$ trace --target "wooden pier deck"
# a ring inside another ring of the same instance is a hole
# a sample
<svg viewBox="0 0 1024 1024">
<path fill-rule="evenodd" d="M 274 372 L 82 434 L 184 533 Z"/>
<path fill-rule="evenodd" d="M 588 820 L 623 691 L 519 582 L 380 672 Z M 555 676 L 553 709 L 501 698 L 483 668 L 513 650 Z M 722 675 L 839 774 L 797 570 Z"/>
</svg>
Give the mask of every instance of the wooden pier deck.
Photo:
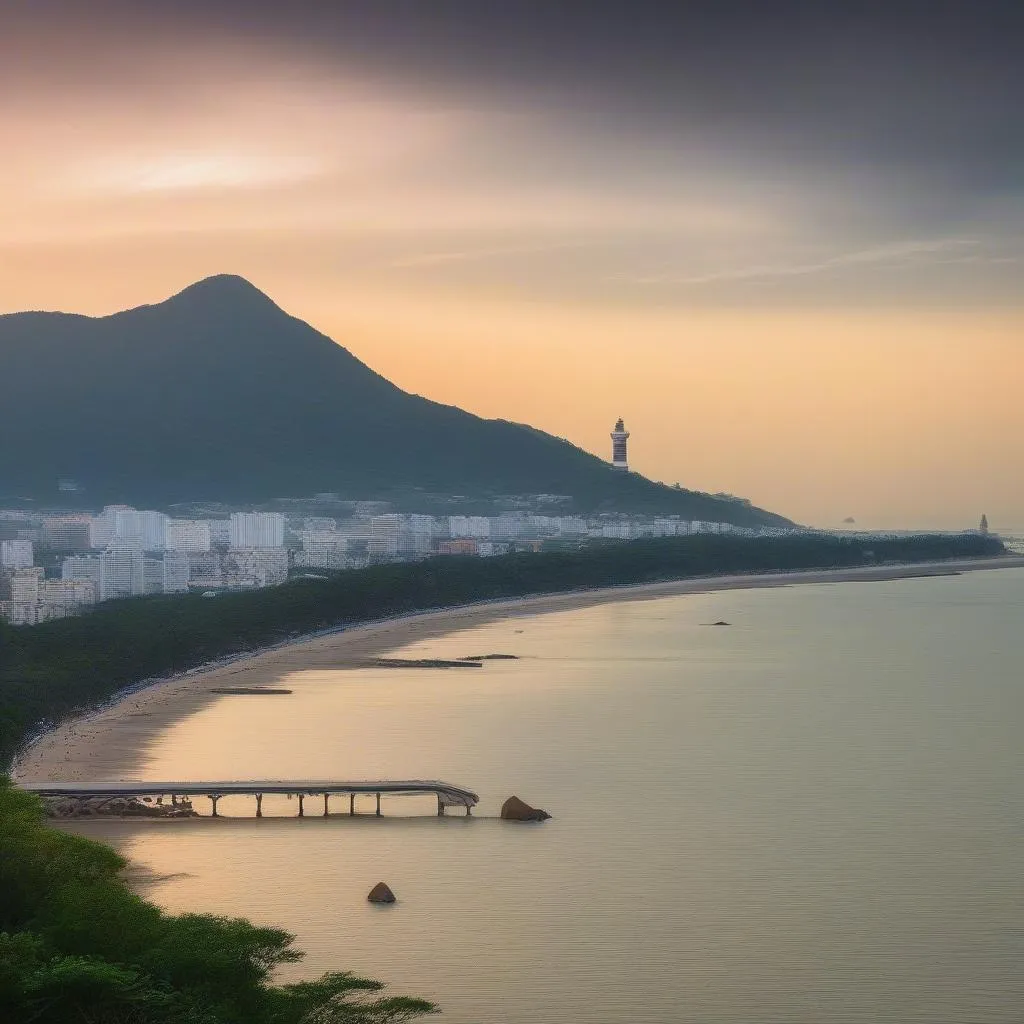
<svg viewBox="0 0 1024 1024">
<path fill-rule="evenodd" d="M 256 817 L 262 817 L 262 801 L 265 794 L 280 794 L 298 797 L 298 817 L 304 816 L 304 799 L 309 796 L 323 796 L 324 817 L 329 813 L 330 796 L 349 795 L 349 815 L 356 815 L 355 801 L 356 795 L 374 795 L 376 799 L 376 815 L 381 816 L 381 795 L 435 795 L 437 799 L 437 814 L 443 815 L 448 807 L 463 807 L 468 816 L 479 799 L 477 794 L 458 786 L 437 780 L 364 781 L 300 780 L 139 781 L 111 782 L 27 782 L 19 784 L 19 788 L 41 796 L 83 800 L 110 800 L 118 798 L 153 799 L 171 798 L 172 805 L 180 798 L 199 796 L 211 799 L 213 818 L 218 816 L 217 803 L 222 797 L 232 795 L 250 795 L 256 799 Z"/>
</svg>

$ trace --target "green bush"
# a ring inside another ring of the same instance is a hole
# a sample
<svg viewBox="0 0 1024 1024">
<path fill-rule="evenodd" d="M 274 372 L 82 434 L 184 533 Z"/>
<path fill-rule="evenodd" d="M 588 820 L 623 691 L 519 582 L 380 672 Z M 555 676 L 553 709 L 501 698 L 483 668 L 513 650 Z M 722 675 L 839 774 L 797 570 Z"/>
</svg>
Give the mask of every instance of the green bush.
<svg viewBox="0 0 1024 1024">
<path fill-rule="evenodd" d="M 429 1002 L 403 997 L 380 997 L 381 983 L 343 973 L 328 974 L 315 981 L 282 986 L 270 983 L 274 968 L 301 958 L 287 932 L 255 926 L 244 920 L 193 914 L 168 916 L 131 891 L 119 878 L 124 862 L 113 850 L 90 840 L 46 827 L 39 799 L 13 788 L 7 778 L 0 777 L 0 1008 L 5 1024 L 220 1024 L 393 1024 L 436 1011 Z"/>
<path fill-rule="evenodd" d="M 193 595 L 151 597 L 104 603 L 85 615 L 31 627 L 7 628 L 0 636 L 0 766 L 9 762 L 28 734 L 104 700 L 137 682 L 185 670 L 215 659 L 250 651 L 302 634 L 427 609 L 561 591 L 644 583 L 716 574 L 857 566 L 879 561 L 916 561 L 996 555 L 1004 551 L 999 540 L 976 535 L 911 537 L 882 540 L 795 534 L 772 539 L 711 535 L 599 544 L 581 550 L 485 558 L 445 556 L 416 563 L 399 563 L 334 574 L 326 579 L 295 579 L 286 585 L 243 593 L 223 594 L 212 600 Z"/>
</svg>

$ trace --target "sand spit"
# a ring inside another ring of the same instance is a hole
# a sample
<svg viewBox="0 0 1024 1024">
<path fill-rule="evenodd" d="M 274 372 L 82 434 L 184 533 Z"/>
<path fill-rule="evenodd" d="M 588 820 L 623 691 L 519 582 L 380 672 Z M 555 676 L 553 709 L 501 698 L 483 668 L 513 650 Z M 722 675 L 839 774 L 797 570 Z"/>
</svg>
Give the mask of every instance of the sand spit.
<svg viewBox="0 0 1024 1024">
<path fill-rule="evenodd" d="M 359 668 L 409 644 L 502 619 L 577 609 L 602 604 L 736 589 L 767 588 L 798 584 L 889 580 L 925 576 L 938 576 L 981 569 L 1024 568 L 1024 557 L 1014 557 L 841 569 L 722 576 L 592 590 L 481 603 L 450 609 L 424 612 L 343 629 L 280 645 L 262 652 L 202 667 L 150 684 L 93 713 L 68 722 L 38 738 L 17 760 L 12 775 L 23 781 L 120 780 L 136 775 L 146 747 L 161 731 L 218 698 L 213 688 L 256 689 L 280 683 L 290 673 L 301 670 Z"/>
</svg>

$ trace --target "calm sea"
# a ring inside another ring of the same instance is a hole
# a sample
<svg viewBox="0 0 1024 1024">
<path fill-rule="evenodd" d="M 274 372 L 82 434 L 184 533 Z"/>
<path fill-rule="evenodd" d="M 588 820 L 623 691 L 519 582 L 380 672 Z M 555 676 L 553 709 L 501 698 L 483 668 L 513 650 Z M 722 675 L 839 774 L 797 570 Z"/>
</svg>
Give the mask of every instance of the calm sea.
<svg viewBox="0 0 1024 1024">
<path fill-rule="evenodd" d="M 978 1023 L 1024 1021 L 1024 752 L 1024 570 L 1000 570 L 953 577 L 732 592 L 620 604 L 489 625 L 408 648 L 403 654 L 448 657 L 507 652 L 520 658 L 474 670 L 308 671 L 286 677 L 292 696 L 228 696 L 158 736 L 137 775 L 153 777 L 441 778 L 474 789 L 483 797 L 475 818 L 436 818 L 431 799 L 384 798 L 384 817 L 347 818 L 347 800 L 337 799 L 338 817 L 294 819 L 295 802 L 267 797 L 264 811 L 284 817 L 252 820 L 252 800 L 221 801 L 232 820 L 105 824 L 126 854 L 161 876 L 146 892 L 167 908 L 243 915 L 293 931 L 308 955 L 299 972 L 349 969 L 386 980 L 395 991 L 436 999 L 450 1022 L 616 1022 Z M 497 821 L 498 806 L 512 792 L 555 815 L 542 826 Z M 400 899 L 392 908 L 371 907 L 364 896 L 377 880 L 387 880 Z"/>
</svg>

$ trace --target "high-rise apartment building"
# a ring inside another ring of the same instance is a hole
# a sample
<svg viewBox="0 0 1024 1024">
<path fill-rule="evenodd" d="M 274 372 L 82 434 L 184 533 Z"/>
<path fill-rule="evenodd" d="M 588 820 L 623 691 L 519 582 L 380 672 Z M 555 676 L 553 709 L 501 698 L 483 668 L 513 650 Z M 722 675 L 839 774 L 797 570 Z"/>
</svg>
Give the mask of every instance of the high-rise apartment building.
<svg viewBox="0 0 1024 1024">
<path fill-rule="evenodd" d="M 448 519 L 449 535 L 452 539 L 467 538 L 490 538 L 490 521 L 488 517 L 476 516 L 450 516 Z"/>
<path fill-rule="evenodd" d="M 90 526 L 90 547 L 97 549 L 104 549 L 114 540 L 116 528 L 117 513 L 135 511 L 130 506 L 122 505 L 106 506 L 98 516 L 93 517 Z"/>
<path fill-rule="evenodd" d="M 72 582 L 84 582 L 89 584 L 93 591 L 93 600 L 98 600 L 101 588 L 101 573 L 102 565 L 100 557 L 82 555 L 80 556 L 69 556 L 63 560 L 61 574 L 62 580 Z"/>
<path fill-rule="evenodd" d="M 233 548 L 223 559 L 223 576 L 225 585 L 235 587 L 263 587 L 285 582 L 288 578 L 289 564 L 289 553 L 283 546 L 273 548 Z"/>
<path fill-rule="evenodd" d="M 409 552 L 416 554 L 427 554 L 431 552 L 433 540 L 436 532 L 436 524 L 433 516 L 419 514 L 412 514 L 408 516 Z"/>
<path fill-rule="evenodd" d="M 329 517 L 306 517 L 303 522 L 303 531 L 311 531 L 324 532 L 337 530 L 337 523 L 336 519 Z"/>
<path fill-rule="evenodd" d="M 188 560 L 188 585 L 199 588 L 221 587 L 223 583 L 221 555 L 218 551 L 212 550 L 207 552 L 190 553 L 186 556 Z"/>
<path fill-rule="evenodd" d="M 210 531 L 211 545 L 216 546 L 230 546 L 230 520 L 226 519 L 212 519 L 207 521 L 208 526 Z"/>
<path fill-rule="evenodd" d="M 372 517 L 370 521 L 370 538 L 369 549 L 371 554 L 379 556 L 395 556 L 402 548 L 403 517 L 398 514 L 389 513 Z"/>
<path fill-rule="evenodd" d="M 524 522 L 520 516 L 506 515 L 492 518 L 489 522 L 489 535 L 492 540 L 505 541 L 519 538 L 524 532 Z"/>
<path fill-rule="evenodd" d="M 189 554 L 182 551 L 166 551 L 162 559 L 163 577 L 163 593 L 176 593 L 185 592 L 189 589 L 190 573 L 190 567 Z"/>
<path fill-rule="evenodd" d="M 118 512 L 115 518 L 115 532 L 112 543 L 140 548 L 144 551 L 160 551 L 165 548 L 168 517 L 162 513 L 151 511 L 124 510 Z"/>
<path fill-rule="evenodd" d="M 111 547 L 100 555 L 100 601 L 143 595 L 145 591 L 145 557 L 140 549 Z"/>
<path fill-rule="evenodd" d="M 164 571 L 162 558 L 143 556 L 143 595 L 163 594 L 163 579 Z"/>
<path fill-rule="evenodd" d="M 128 506 L 116 505 L 105 507 L 102 513 L 93 519 L 90 532 L 90 546 L 94 548 L 105 548 L 112 544 L 148 551 L 162 551 L 166 545 L 166 533 L 168 518 L 165 514 L 154 511 L 140 511 Z"/>
<path fill-rule="evenodd" d="M 49 606 L 52 610 L 46 617 L 61 617 L 61 615 L 72 614 L 84 607 L 95 602 L 96 598 L 95 590 L 91 582 L 86 580 L 65 579 L 46 579 L 40 582 L 39 597 L 42 604 Z"/>
<path fill-rule="evenodd" d="M 231 548 L 275 548 L 284 546 L 285 518 L 282 514 L 257 512 L 245 513 L 240 512 L 231 514 L 229 539 Z"/>
<path fill-rule="evenodd" d="M 0 541 L 0 568 L 11 569 L 22 569 L 31 567 L 33 563 L 33 545 L 31 541 L 26 539 L 10 539 Z"/>
<path fill-rule="evenodd" d="M 90 549 L 90 520 L 87 516 L 49 517 L 41 522 L 41 546 L 53 551 L 84 551 Z"/>
<path fill-rule="evenodd" d="M 10 574 L 10 599 L 13 604 L 36 604 L 39 600 L 39 590 L 44 578 L 44 571 L 42 567 L 26 567 L 13 570 Z"/>
<path fill-rule="evenodd" d="M 175 552 L 194 553 L 209 551 L 212 545 L 212 540 L 209 520 L 192 520 L 172 519 L 167 522 L 166 533 L 166 550 Z"/>
</svg>

